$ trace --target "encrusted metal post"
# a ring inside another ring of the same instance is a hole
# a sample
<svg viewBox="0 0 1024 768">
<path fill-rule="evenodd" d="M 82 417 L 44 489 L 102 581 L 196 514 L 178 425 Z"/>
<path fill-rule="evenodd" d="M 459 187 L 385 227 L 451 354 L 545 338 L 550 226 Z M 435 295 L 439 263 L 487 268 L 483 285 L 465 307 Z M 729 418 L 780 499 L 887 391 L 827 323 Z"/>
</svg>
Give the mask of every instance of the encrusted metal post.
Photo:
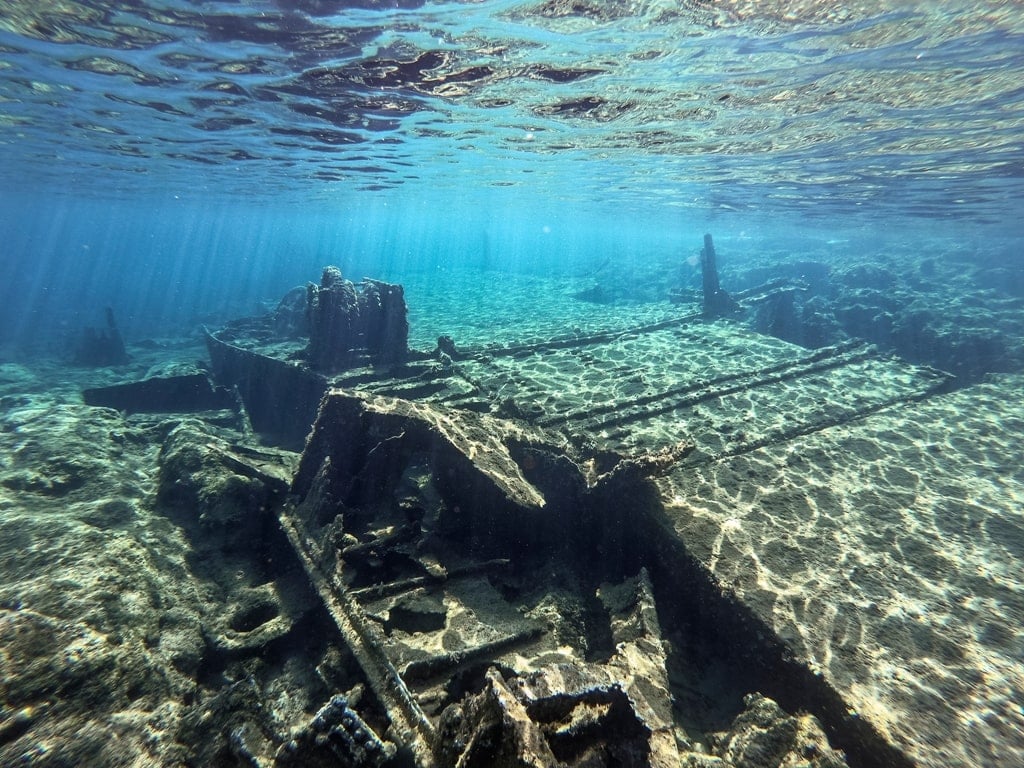
<svg viewBox="0 0 1024 768">
<path fill-rule="evenodd" d="M 701 260 L 703 292 L 703 308 L 702 313 L 705 318 L 716 319 L 735 312 L 738 306 L 729 294 L 721 289 L 717 272 L 716 255 L 711 234 L 705 234 Z"/>
</svg>

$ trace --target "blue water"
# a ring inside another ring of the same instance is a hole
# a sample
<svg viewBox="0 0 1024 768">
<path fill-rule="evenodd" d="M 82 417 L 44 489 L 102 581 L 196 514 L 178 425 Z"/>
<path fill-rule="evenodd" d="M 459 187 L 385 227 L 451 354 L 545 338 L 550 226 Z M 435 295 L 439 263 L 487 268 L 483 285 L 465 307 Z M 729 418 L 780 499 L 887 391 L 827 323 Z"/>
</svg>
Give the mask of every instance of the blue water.
<svg viewBox="0 0 1024 768">
<path fill-rule="evenodd" d="M 155 485 L 204 483 L 165 445 L 160 466 L 139 468 L 142 435 L 161 435 L 173 422 L 129 421 L 79 404 L 80 382 L 109 384 L 200 356 L 201 330 L 270 310 L 291 287 L 319 280 L 323 266 L 404 285 L 414 348 L 432 350 L 440 334 L 451 334 L 460 349 L 683 318 L 698 323 L 704 233 L 713 234 L 724 289 L 734 293 L 774 279 L 801 280 L 721 325 L 671 327 L 660 346 L 637 346 L 640 366 L 612 348 L 602 369 L 583 353 L 571 361 L 584 397 L 564 375 L 546 393 L 510 367 L 482 386 L 460 371 L 479 403 L 455 388 L 445 401 L 503 416 L 531 413 L 530 397 L 572 415 L 605 394 L 603 377 L 628 376 L 618 394 L 666 419 L 656 437 L 708 439 L 707 463 L 690 465 L 671 502 L 685 534 L 722 557 L 749 560 L 758 573 L 720 586 L 774 603 L 797 659 L 817 642 L 788 629 L 840 614 L 823 646 L 837 648 L 805 668 L 787 659 L 794 709 L 826 707 L 850 737 L 864 722 L 926 765 L 1022 764 L 1022 605 L 1021 373 L 1024 369 L 1024 2 L 981 1 L 833 3 L 825 0 L 10 0 L 0 3 L 0 370 L 3 375 L 0 500 L 8 547 L 0 559 L 11 574 L 0 607 L 44 634 L 66 636 L 78 605 L 99 625 L 107 612 L 129 623 L 151 588 L 152 627 L 170 627 L 172 650 L 155 648 L 151 629 L 123 645 L 167 691 L 178 683 L 155 672 L 182 643 L 181 680 L 199 674 L 152 715 L 105 651 L 69 677 L 61 664 L 123 642 L 117 626 L 83 636 L 44 664 L 0 653 L 54 684 L 25 683 L 32 701 L 0 704 L 0 745 L 8 755 L 32 740 L 20 763 L 72 764 L 101 741 L 123 762 L 180 738 L 174 756 L 227 758 L 227 730 L 201 743 L 222 694 L 259 681 L 267 735 L 288 736 L 272 707 L 306 707 L 255 654 L 227 663 L 195 613 L 194 638 L 179 641 L 176 595 L 221 594 L 203 609 L 225 626 L 253 606 L 233 551 L 223 558 L 209 531 L 238 522 L 196 516 L 192 571 L 180 574 L 177 522 L 169 557 L 151 559 L 186 585 L 166 599 L 138 568 L 125 539 L 158 553 L 166 528 L 147 528 Z M 601 512 L 596 528 L 628 516 L 650 500 L 601 500 L 658 465 L 658 453 L 597 479 L 613 453 L 588 445 L 598 434 L 566 434 L 587 470 L 558 490 L 554 509 L 578 498 Z M 426 449 L 403 432 L 370 449 L 353 485 L 369 498 L 376 467 L 408 461 L 400 486 L 380 492 L 410 518 L 436 505 L 424 481 L 423 509 L 408 507 Z M 70 367 L 84 329 L 103 326 L 109 307 L 134 359 L 130 366 Z M 101 713 L 87 730 L 64 724 L 61 704 L 87 676 L 125 694 L 88 694 L 80 703 Z M 522 436 L 522 476 L 552 482 L 573 462 L 545 458 Z M 686 621 L 757 630 L 753 615 L 702 603 Z M 418 361 L 424 390 L 456 370 L 460 355 Z M 771 557 L 806 581 L 808 598 L 760 570 Z M 716 706 L 698 687 L 673 702 L 683 720 Z M 739 366 L 723 374 L 697 353 L 673 367 L 665 359 L 719 347 Z M 267 590 L 273 566 L 262 542 L 243 558 Z M 753 332 L 816 348 L 861 340 L 874 344 L 820 357 Z M 744 399 L 748 388 L 780 384 L 781 404 Z M 744 678 L 768 635 L 730 673 Z M 117 559 L 123 575 L 81 578 Z M 618 429 L 612 401 L 594 430 Z M 840 698 L 847 690 L 872 705 L 860 712 Z M 69 456 L 96 442 L 95 464 Z M 114 553 L 91 566 L 86 544 Z M 758 371 L 740 367 L 750 339 Z M 704 597 L 688 587 L 677 590 L 683 603 Z M 295 671 L 296 692 L 315 678 Z M 744 461 L 767 444 L 765 463 Z M 801 437 L 835 429 L 821 444 Z"/>
<path fill-rule="evenodd" d="M 0 344 L 52 343 L 95 321 L 104 305 L 115 307 L 127 338 L 183 331 L 251 311 L 335 262 L 347 273 L 413 283 L 450 268 L 574 274 L 612 259 L 623 268 L 698 250 L 704 230 L 717 234 L 726 261 L 904 252 L 966 252 L 1020 263 L 1024 187 L 1024 12 L 1017 3 L 878 4 L 874 14 L 824 3 L 465 3 L 284 1 L 243 3 L 4 3 L 0 18 Z"/>
</svg>

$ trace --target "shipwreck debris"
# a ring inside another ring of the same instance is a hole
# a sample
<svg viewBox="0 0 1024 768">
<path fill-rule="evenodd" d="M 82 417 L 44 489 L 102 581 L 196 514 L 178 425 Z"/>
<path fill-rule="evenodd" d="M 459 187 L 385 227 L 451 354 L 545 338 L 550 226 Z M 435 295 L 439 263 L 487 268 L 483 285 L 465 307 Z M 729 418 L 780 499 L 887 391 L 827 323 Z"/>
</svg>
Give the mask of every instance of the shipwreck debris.
<svg viewBox="0 0 1024 768">
<path fill-rule="evenodd" d="M 185 375 L 149 378 L 139 381 L 82 390 L 83 400 L 87 405 L 109 407 L 129 414 L 171 412 L 186 413 L 190 412 L 240 409 L 240 404 L 234 392 L 225 387 L 215 385 L 204 371 Z"/>
<path fill-rule="evenodd" d="M 107 307 L 104 312 L 105 316 L 105 327 L 99 328 L 88 327 L 84 328 L 73 354 L 73 364 L 88 367 L 104 367 L 122 365 L 128 362 L 129 358 L 124 342 L 115 320 L 114 313 L 112 307 Z"/>
<path fill-rule="evenodd" d="M 368 356 L 371 363 L 377 365 L 392 365 L 401 363 L 407 354 L 408 328 L 403 286 L 367 279 L 359 287 L 342 277 L 340 269 L 330 266 L 324 269 L 320 285 L 309 283 L 307 297 L 309 343 L 306 353 L 310 366 L 317 371 L 331 373 L 346 369 Z"/>
<path fill-rule="evenodd" d="M 667 511 L 687 508 L 687 496 L 666 492 L 671 477 L 727 472 L 735 459 L 862 419 L 897 405 L 929 398 L 948 380 L 944 374 L 882 357 L 870 346 L 853 342 L 810 351 L 732 323 L 704 323 L 708 312 L 769 306 L 804 287 L 793 281 L 775 282 L 731 296 L 716 285 L 713 242 L 707 237 L 704 260 L 709 266 L 705 310 L 632 327 L 472 349 L 442 336 L 432 353 L 408 352 L 401 366 L 376 365 L 368 350 L 334 371 L 316 371 L 297 341 L 264 345 L 249 341 L 241 324 L 207 337 L 218 379 L 239 386 L 257 427 L 280 419 L 281 392 L 303 402 L 290 425 L 292 444 L 305 438 L 303 456 L 278 520 L 389 722 L 382 736 L 407 749 L 416 765 L 501 765 L 500 760 L 570 765 L 729 765 L 722 755 L 697 755 L 674 715 L 667 667 L 670 650 L 661 636 L 648 568 L 673 625 L 681 623 L 677 603 L 710 620 L 692 632 L 729 632 L 731 616 L 742 615 L 750 632 L 717 638 L 722 653 L 741 665 L 764 653 L 763 668 L 780 671 L 773 693 L 801 690 L 783 706 L 812 708 L 839 743 L 866 766 L 892 763 L 897 752 L 875 731 L 846 718 L 838 691 L 791 659 L 788 646 L 747 613 L 728 585 L 718 584 L 664 523 Z M 325 306 L 353 306 L 339 274 L 326 276 Z M 727 693 L 738 712 L 745 689 Z"/>
<path fill-rule="evenodd" d="M 701 253 L 702 282 L 703 292 L 702 314 L 707 319 L 716 319 L 732 314 L 738 310 L 739 306 L 733 298 L 720 287 L 717 267 L 716 254 L 711 234 L 704 234 L 704 247 Z"/>
<path fill-rule="evenodd" d="M 292 500 L 280 511 L 280 521 L 391 723 L 391 738 L 407 747 L 419 766 L 500 766 L 533 754 L 540 765 L 673 765 L 677 759 L 664 647 L 647 572 L 597 591 L 613 651 L 608 658 L 588 660 L 586 646 L 565 647 L 566 634 L 546 607 L 552 587 L 539 564 L 554 559 L 584 584 L 596 577 L 585 551 L 594 537 L 572 538 L 588 488 L 579 464 L 556 458 L 571 448 L 561 438 L 491 416 L 333 389 L 322 403 L 292 487 Z M 690 449 L 682 446 L 623 464 L 604 481 L 627 490 L 644 483 Z M 454 699 L 450 680 L 481 680 Z M 585 593 L 558 599 L 583 604 Z"/>
<path fill-rule="evenodd" d="M 335 764 L 360 768 L 380 768 L 395 756 L 398 750 L 394 743 L 381 739 L 350 704 L 350 696 L 335 693 L 315 715 L 307 726 L 296 733 L 278 749 L 275 764 L 305 766 L 324 764 Z M 336 762 L 327 763 L 317 758 L 325 753 L 331 755 Z"/>
</svg>

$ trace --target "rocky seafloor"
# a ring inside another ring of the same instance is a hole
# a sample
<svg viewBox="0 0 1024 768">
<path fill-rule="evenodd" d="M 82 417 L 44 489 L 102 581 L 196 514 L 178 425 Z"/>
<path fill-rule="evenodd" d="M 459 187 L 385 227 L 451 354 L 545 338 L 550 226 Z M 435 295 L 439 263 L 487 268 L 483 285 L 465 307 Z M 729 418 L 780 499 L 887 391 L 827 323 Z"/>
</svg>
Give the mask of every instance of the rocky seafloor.
<svg viewBox="0 0 1024 768">
<path fill-rule="evenodd" d="M 131 415 L 81 404 L 80 390 L 88 386 L 193 370 L 202 350 L 183 341 L 130 346 L 131 362 L 115 370 L 76 369 L 59 362 L 0 365 L 0 760 L 0 765 L 81 766 L 216 766 L 294 764 L 284 746 L 308 734 L 312 718 L 340 692 L 370 720 L 381 717 L 355 663 L 276 526 L 273 510 L 280 503 L 299 455 L 260 446 L 242 431 L 235 412 Z M 686 679 L 687 665 L 677 660 L 671 674 L 691 706 L 676 732 L 683 766 L 844 765 L 812 715 L 783 712 L 774 702 L 730 685 L 717 694 L 708 679 Z M 314 750 L 301 765 L 349 765 L 358 763 Z M 256 459 L 262 469 L 258 478 L 237 468 Z M 548 617 L 555 624 L 577 620 L 554 612 Z M 555 582 L 551 599 L 566 608 Z M 237 454 L 239 466 L 224 460 Z"/>
<path fill-rule="evenodd" d="M 261 445 L 235 410 L 131 415 L 82 403 L 83 388 L 205 370 L 205 351 L 195 338 L 129 343 L 130 361 L 108 368 L 73 367 L 63 360 L 9 353 L 0 371 L 0 765 L 207 766 L 295 764 L 287 745 L 308 740 L 317 715 L 339 693 L 373 725 L 386 728 L 379 704 L 279 527 L 275 513 L 287 494 L 299 454 Z M 950 370 L 964 389 L 928 407 L 931 428 L 898 409 L 818 437 L 794 434 L 765 405 L 722 400 L 723 415 L 704 405 L 696 421 L 656 422 L 649 433 L 667 440 L 662 424 L 711 439 L 689 464 L 697 470 L 662 480 L 671 526 L 710 573 L 734 590 L 812 671 L 853 692 L 859 712 L 903 752 L 854 756 L 850 764 L 967 764 L 1017 755 L 1014 699 L 1019 694 L 1017 576 L 1020 486 L 1000 435 L 1015 433 L 1017 378 L 985 378 L 993 372 L 1019 370 L 1022 355 L 1021 282 L 1013 268 L 950 258 L 916 260 L 910 268 L 887 259 L 822 268 L 814 261 L 791 260 L 767 270 L 724 271 L 739 286 L 785 276 L 808 284 L 792 311 L 764 310 L 751 319 L 760 330 L 814 346 L 860 336 L 916 362 Z M 700 616 L 680 622 L 663 617 L 676 742 L 681 766 L 844 765 L 797 692 L 787 698 L 788 713 L 760 694 L 733 647 L 716 653 L 716 627 L 703 636 Z M 543 337 L 568 326 L 575 332 L 661 320 L 678 311 L 645 295 L 661 283 L 642 275 L 622 282 L 636 290 L 594 301 L 573 299 L 593 281 L 506 280 L 501 297 L 490 301 L 478 278 L 464 283 L 465 315 L 448 313 L 449 293 L 418 298 L 410 289 L 415 344 L 425 347 L 437 332 L 451 332 L 459 343 L 488 344 L 487 307 L 506 307 L 505 326 L 489 330 L 498 341 Z M 573 412 L 601 406 L 602 378 L 585 359 L 566 354 L 561 363 L 486 368 L 482 374 L 551 390 L 543 408 Z M 804 536 L 806 500 L 791 489 L 808 475 L 830 492 L 834 508 L 821 509 L 833 542 L 862 538 L 863 558 L 833 573 L 828 550 L 812 547 L 826 563 L 792 553 Z M 546 604 L 554 638 L 579 634 L 587 606 L 574 606 L 563 583 L 553 577 Z M 613 375 L 622 396 L 643 404 L 645 391 L 670 389 L 671 369 L 654 364 L 635 381 Z M 877 446 L 904 445 L 923 469 L 907 478 Z M 929 712 L 941 713 L 932 735 L 900 720 L 902 711 Z M 311 746 L 300 765 L 358 764 Z M 876 631 L 855 617 L 862 603 L 884 613 Z M 825 595 L 801 602 L 799 581 Z M 773 434 L 785 444 L 760 450 L 757 441 Z M 685 330 L 674 338 L 698 346 L 700 333 Z M 632 341 L 625 337 L 607 349 L 628 355 Z M 988 524 L 981 510 L 987 502 L 1001 507 Z M 985 536 L 973 540 L 959 524 L 977 527 Z M 740 368 L 751 356 L 737 348 L 734 359 Z M 929 434 L 903 445 L 916 428 Z M 978 620 L 957 629 L 961 614 Z M 946 637 L 961 638 L 952 656 Z M 904 575 L 917 592 L 898 587 Z M 965 469 L 946 467 L 950 455 Z M 960 480 L 976 468 L 977 482 Z"/>
</svg>

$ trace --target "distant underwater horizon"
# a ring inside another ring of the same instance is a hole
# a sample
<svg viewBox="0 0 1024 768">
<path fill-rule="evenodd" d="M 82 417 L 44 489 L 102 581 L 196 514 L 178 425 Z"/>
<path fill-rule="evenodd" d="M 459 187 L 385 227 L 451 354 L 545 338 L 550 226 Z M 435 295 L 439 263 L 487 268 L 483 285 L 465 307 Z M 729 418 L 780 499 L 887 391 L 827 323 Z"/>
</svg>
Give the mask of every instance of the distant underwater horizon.
<svg viewBox="0 0 1024 768">
<path fill-rule="evenodd" d="M 834 226 L 733 212 L 708 216 L 639 212 L 633 216 L 589 213 L 569 207 L 549 211 L 527 199 L 458 214 L 450 210 L 429 211 L 425 205 L 348 207 L 335 213 L 241 201 L 208 206 L 182 201 L 165 204 L 20 195 L 7 200 L 0 230 L 6 253 L 0 291 L 1 343 L 29 352 L 37 343 L 52 352 L 86 326 L 99 322 L 105 307 L 114 308 L 129 339 L 196 332 L 204 322 L 212 326 L 274 304 L 289 288 L 316 280 L 324 266 L 337 263 L 351 280 L 369 276 L 408 284 L 414 314 L 418 292 L 436 293 L 451 283 L 450 312 L 459 312 L 459 286 L 475 274 L 564 277 L 566 288 L 591 275 L 630 281 L 636 273 L 660 270 L 660 279 L 682 283 L 698 274 L 703 232 L 714 232 L 726 271 L 788 261 L 815 261 L 842 269 L 863 254 L 903 263 L 909 272 L 921 258 L 963 260 L 965 253 L 976 254 L 980 264 L 1015 266 L 1021 243 L 1010 221 L 998 227 L 990 224 L 901 220 L 898 228 L 857 216 Z M 430 328 L 412 328 L 436 336 L 443 319 L 424 318 Z M 500 290 L 500 279 L 486 280 L 473 291 Z M 472 320 L 472 301 L 467 301 L 466 316 L 449 318 L 456 323 Z"/>
<path fill-rule="evenodd" d="M 307 2 L 6 4 L 0 18 L 2 119 L 0 123 L 3 340 L 81 324 L 103 304 L 116 304 L 144 336 L 218 311 L 226 305 L 248 310 L 336 261 L 356 272 L 390 274 L 450 267 L 557 270 L 611 260 L 628 271 L 632 263 L 697 254 L 704 231 L 737 241 L 736 257 L 750 259 L 874 249 L 980 249 L 1015 258 L 1024 185 L 1020 46 L 1024 25 L 1017 3 L 880 4 L 874 11 L 823 3 L 518 3 Z"/>
</svg>

